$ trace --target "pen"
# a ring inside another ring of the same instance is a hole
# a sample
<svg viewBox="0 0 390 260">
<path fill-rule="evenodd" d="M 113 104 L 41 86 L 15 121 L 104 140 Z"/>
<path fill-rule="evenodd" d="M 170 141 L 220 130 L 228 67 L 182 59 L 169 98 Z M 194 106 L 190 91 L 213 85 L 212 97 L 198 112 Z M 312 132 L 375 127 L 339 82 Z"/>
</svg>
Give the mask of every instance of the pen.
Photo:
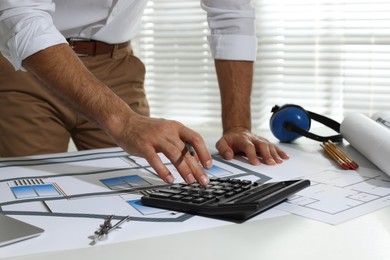
<svg viewBox="0 0 390 260">
<path fill-rule="evenodd" d="M 193 147 L 187 142 L 185 142 L 186 149 L 188 150 L 191 156 L 195 156 L 195 152 Z"/>
</svg>

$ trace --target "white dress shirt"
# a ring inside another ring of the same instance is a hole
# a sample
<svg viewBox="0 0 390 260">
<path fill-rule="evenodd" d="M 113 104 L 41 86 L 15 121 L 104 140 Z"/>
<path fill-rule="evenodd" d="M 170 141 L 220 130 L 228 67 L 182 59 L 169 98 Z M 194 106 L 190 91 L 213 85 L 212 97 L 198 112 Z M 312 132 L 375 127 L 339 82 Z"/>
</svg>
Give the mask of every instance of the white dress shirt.
<svg viewBox="0 0 390 260">
<path fill-rule="evenodd" d="M 134 38 L 140 30 L 141 18 L 148 0 L 17 0 L 0 0 L 0 51 L 13 65 L 16 70 L 20 70 L 23 59 L 39 51 L 54 45 L 66 42 L 66 38 L 74 37 L 87 38 L 112 43 L 120 43 L 128 41 Z M 250 0 L 201 0 L 201 7 L 206 11 L 211 33 L 209 40 L 213 56 L 217 59 L 238 60 L 255 60 L 257 43 L 255 35 L 255 11 Z"/>
</svg>

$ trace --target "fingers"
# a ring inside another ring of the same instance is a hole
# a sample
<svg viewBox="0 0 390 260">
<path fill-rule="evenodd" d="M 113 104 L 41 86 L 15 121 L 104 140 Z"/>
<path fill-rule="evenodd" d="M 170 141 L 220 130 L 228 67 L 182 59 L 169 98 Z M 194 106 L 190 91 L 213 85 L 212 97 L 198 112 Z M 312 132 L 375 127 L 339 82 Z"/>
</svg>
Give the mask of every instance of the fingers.
<svg viewBox="0 0 390 260">
<path fill-rule="evenodd" d="M 282 163 L 283 161 L 276 152 L 275 149 L 274 145 L 265 140 L 256 140 L 254 144 L 256 152 L 257 150 L 258 152 L 262 158 L 265 164 L 270 165 L 274 165 L 277 163 Z"/>
<path fill-rule="evenodd" d="M 171 152 L 166 151 L 166 155 L 170 160 L 183 178 L 187 183 L 192 183 L 197 180 L 202 186 L 206 186 L 209 182 L 209 178 L 200 165 L 198 161 L 198 156 L 195 155 L 195 150 L 197 154 L 203 157 L 203 160 L 207 160 L 207 154 L 201 153 L 199 148 L 203 148 L 198 146 L 195 149 L 193 156 L 190 151 L 192 148 L 189 143 L 182 143 L 183 148 L 175 150 L 173 146 Z M 209 157 L 210 161 L 204 163 L 211 165 L 211 156 Z M 181 153 L 177 152 L 181 150 Z"/>
<path fill-rule="evenodd" d="M 206 169 L 210 169 L 212 166 L 212 158 L 203 139 L 199 134 L 195 133 L 193 133 L 193 134 L 189 136 L 190 137 L 186 139 L 187 141 L 186 143 L 190 146 L 194 148 L 196 155 L 200 162 Z"/>
<path fill-rule="evenodd" d="M 241 142 L 241 146 L 242 146 L 241 150 L 245 153 L 247 157 L 249 162 L 254 165 L 259 165 L 260 163 L 260 161 L 257 155 L 257 150 L 253 142 L 249 141 L 243 142 Z"/>
<path fill-rule="evenodd" d="M 274 146 L 276 154 L 278 154 L 281 158 L 285 160 L 285 159 L 289 159 L 289 157 L 287 153 L 286 153 L 278 147 L 276 146 Z"/>
<path fill-rule="evenodd" d="M 174 183 L 174 177 L 168 169 L 163 163 L 160 158 L 155 152 L 151 152 L 149 155 L 145 156 L 145 158 L 148 162 L 150 165 L 156 172 L 165 182 L 170 184 Z"/>
<path fill-rule="evenodd" d="M 182 139 L 186 140 L 185 145 L 184 154 L 183 152 L 184 161 L 187 165 L 191 171 L 191 172 L 195 178 L 201 185 L 205 186 L 209 183 L 209 179 L 207 175 L 204 171 L 199 162 L 203 165 L 204 168 L 209 169 L 212 167 L 212 160 L 211 156 L 203 139 L 199 134 L 189 129 L 183 133 L 181 137 Z M 174 166 L 179 170 L 180 165 Z M 190 154 L 192 150 L 193 154 Z"/>
<path fill-rule="evenodd" d="M 223 138 L 222 138 L 216 143 L 216 147 L 219 153 L 224 159 L 229 160 L 233 159 L 234 153 L 234 152 L 230 147 L 227 141 Z"/>
<path fill-rule="evenodd" d="M 261 157 L 264 164 L 271 165 L 282 163 L 284 160 L 289 158 L 287 154 L 275 145 L 270 142 L 266 139 L 252 134 L 248 132 L 242 133 L 228 133 L 217 142 L 216 147 L 221 155 L 226 159 L 232 159 L 234 154 L 240 153 L 244 153 L 248 159 L 249 163 L 255 165 L 259 165 L 261 162 L 259 156 Z"/>
<path fill-rule="evenodd" d="M 161 151 L 172 163 L 185 182 L 190 183 L 197 181 L 203 186 L 207 186 L 209 182 L 209 178 L 200 165 L 198 161 L 197 156 L 192 156 L 188 150 L 184 142 L 178 142 L 177 144 L 173 144 L 169 142 L 166 142 L 161 150 Z M 157 173 L 165 182 L 170 183 L 174 183 L 174 177 L 168 169 L 162 162 L 159 156 L 154 152 L 149 154 L 146 159 L 153 168 Z M 211 155 L 210 158 L 210 162 L 207 164 L 211 164 Z M 208 156 L 201 155 L 206 158 Z"/>
<path fill-rule="evenodd" d="M 191 173 L 190 174 L 203 186 L 207 186 L 209 182 L 209 179 L 207 175 L 204 171 L 202 167 L 199 165 L 198 161 L 195 156 L 188 155 L 188 153 L 187 152 L 184 156 L 188 167 L 189 167 Z M 191 183 L 195 181 L 194 179 L 193 181 L 189 182 L 187 180 L 187 183 Z"/>
<path fill-rule="evenodd" d="M 204 171 L 201 165 L 207 168 L 212 168 L 212 158 L 202 137 L 197 133 L 178 122 L 170 120 L 141 117 L 136 117 L 132 124 L 131 131 L 116 137 L 116 142 L 130 154 L 136 155 L 145 158 L 150 165 L 165 182 L 170 183 L 174 183 L 174 176 L 164 164 L 158 155 L 161 152 L 170 160 L 178 172 L 187 183 L 192 183 L 197 180 L 201 185 L 205 186 L 209 183 L 209 179 L 207 175 Z M 195 156 L 192 156 L 186 147 L 185 143 L 190 144 L 194 149 Z"/>
</svg>

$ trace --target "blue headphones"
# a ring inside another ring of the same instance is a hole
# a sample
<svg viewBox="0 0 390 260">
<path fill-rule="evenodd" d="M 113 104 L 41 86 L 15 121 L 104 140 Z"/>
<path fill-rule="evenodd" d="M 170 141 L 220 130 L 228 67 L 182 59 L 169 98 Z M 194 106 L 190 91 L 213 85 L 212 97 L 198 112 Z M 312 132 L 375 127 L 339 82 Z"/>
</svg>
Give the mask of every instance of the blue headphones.
<svg viewBox="0 0 390 260">
<path fill-rule="evenodd" d="M 330 136 L 320 136 L 309 132 L 311 124 L 311 119 L 315 120 L 339 133 L 340 133 L 340 124 L 333 120 L 324 116 L 308 111 L 297 105 L 288 104 L 280 107 L 276 105 L 272 108 L 271 112 L 273 113 L 270 119 L 270 128 L 274 136 L 282 142 L 291 142 L 296 139 L 302 136 L 318 141 L 324 142 L 326 141 L 341 142 L 343 138 L 342 138 L 341 134 Z"/>
</svg>

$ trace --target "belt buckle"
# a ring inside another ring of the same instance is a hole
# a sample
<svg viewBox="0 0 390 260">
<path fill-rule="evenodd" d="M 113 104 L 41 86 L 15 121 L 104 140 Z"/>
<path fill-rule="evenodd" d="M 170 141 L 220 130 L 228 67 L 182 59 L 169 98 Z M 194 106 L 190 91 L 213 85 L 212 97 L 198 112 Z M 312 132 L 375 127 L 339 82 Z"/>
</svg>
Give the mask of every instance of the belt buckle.
<svg viewBox="0 0 390 260">
<path fill-rule="evenodd" d="M 72 44 L 75 42 L 91 42 L 95 41 L 88 38 L 75 37 L 71 37 L 67 39 L 69 46 L 73 49 L 76 47 Z M 90 55 L 86 54 L 80 54 L 76 53 L 77 56 L 80 57 L 87 57 Z"/>
</svg>

